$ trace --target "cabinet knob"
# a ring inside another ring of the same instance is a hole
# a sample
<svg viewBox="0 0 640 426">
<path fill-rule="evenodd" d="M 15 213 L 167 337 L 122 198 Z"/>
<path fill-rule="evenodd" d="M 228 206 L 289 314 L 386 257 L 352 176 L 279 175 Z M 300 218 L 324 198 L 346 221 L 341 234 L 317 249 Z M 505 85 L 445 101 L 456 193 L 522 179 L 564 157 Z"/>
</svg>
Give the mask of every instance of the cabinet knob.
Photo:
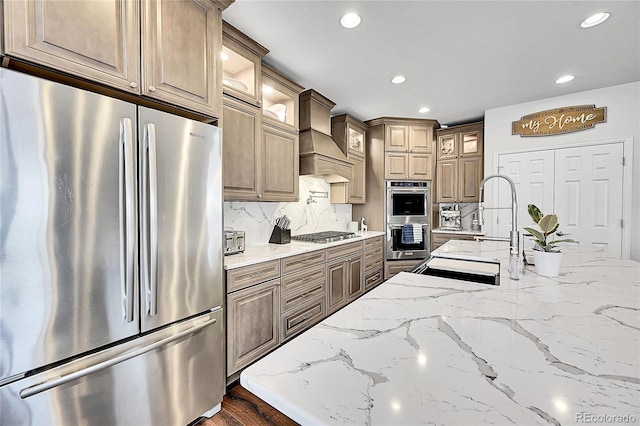
<svg viewBox="0 0 640 426">
<path fill-rule="evenodd" d="M 260 198 L 258 199 L 262 198 L 262 194 L 258 194 L 257 197 L 258 198 Z"/>
<path fill-rule="evenodd" d="M 133 88 L 137 88 L 138 86 L 138 84 L 137 83 L 132 81 L 131 83 L 130 81 L 130 87 Z"/>
<path fill-rule="evenodd" d="M 155 86 L 149 86 L 148 90 L 151 92 L 155 92 L 156 90 Z"/>
</svg>

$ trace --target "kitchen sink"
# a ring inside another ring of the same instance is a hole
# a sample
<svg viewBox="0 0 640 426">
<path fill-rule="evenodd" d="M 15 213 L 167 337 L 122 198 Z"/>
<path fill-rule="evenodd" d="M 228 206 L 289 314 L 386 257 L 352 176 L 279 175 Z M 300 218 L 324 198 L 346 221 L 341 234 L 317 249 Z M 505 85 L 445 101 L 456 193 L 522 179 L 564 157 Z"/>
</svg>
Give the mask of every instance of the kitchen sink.
<svg viewBox="0 0 640 426">
<path fill-rule="evenodd" d="M 496 285 L 500 285 L 500 264 L 497 262 L 460 259 L 439 257 L 432 256 L 409 271 L 409 272 L 418 274 L 435 276 L 484 284 Z"/>
</svg>

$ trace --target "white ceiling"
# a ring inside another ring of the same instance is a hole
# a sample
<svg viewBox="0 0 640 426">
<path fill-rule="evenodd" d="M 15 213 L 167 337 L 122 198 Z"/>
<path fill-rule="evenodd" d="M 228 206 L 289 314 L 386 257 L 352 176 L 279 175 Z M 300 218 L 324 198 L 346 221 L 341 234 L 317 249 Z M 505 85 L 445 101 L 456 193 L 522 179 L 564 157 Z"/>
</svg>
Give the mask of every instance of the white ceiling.
<svg viewBox="0 0 640 426">
<path fill-rule="evenodd" d="M 331 115 L 348 113 L 360 120 L 389 116 L 437 119 L 441 124 L 458 124 L 483 118 L 484 110 L 535 100 L 640 80 L 640 1 L 409 1 L 237 0 L 223 14 L 223 19 L 271 51 L 263 60 L 306 88 L 312 88 L 336 103 Z M 578 24 L 585 18 L 598 11 L 609 11 L 612 17 L 603 24 L 589 29 L 580 29 Z M 349 11 L 356 11 L 362 18 L 362 25 L 350 31 L 339 26 L 340 16 Z M 572 73 L 577 79 L 562 85 L 554 84 L 556 78 Z M 408 79 L 403 85 L 392 85 L 389 80 L 396 74 L 404 74 Z M 427 106 L 432 110 L 424 115 L 416 112 L 420 106 Z"/>
</svg>

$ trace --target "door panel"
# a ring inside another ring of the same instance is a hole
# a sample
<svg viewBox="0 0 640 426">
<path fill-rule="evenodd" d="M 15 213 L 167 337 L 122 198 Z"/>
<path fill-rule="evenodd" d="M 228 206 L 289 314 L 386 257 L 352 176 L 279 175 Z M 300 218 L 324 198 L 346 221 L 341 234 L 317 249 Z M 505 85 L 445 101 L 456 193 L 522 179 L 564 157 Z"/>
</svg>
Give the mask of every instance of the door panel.
<svg viewBox="0 0 640 426">
<path fill-rule="evenodd" d="M 141 174 L 148 182 L 141 187 L 141 206 L 150 205 L 148 215 L 142 207 L 142 275 L 144 295 L 141 299 L 142 307 L 142 329 L 145 331 L 221 305 L 223 296 L 222 271 L 222 215 L 220 207 L 222 203 L 221 148 L 220 130 L 213 126 L 146 108 L 140 107 L 140 150 Z M 151 168 L 144 169 L 145 157 L 153 156 L 150 149 L 150 130 L 155 127 L 157 178 L 156 192 L 157 202 L 157 233 L 157 291 L 153 295 L 152 268 L 154 249 L 154 233 L 152 196 Z M 152 315 L 153 301 L 157 301 L 157 315 Z M 150 248 L 145 259 L 145 246 Z"/>
<path fill-rule="evenodd" d="M 7 27 L 7 53 L 11 55 L 54 68 L 130 92 L 139 93 L 140 74 L 139 11 L 139 3 L 135 1 L 115 0 L 86 2 L 29 0 L 30 1 L 4 1 L 6 19 L 12 22 Z"/>
<path fill-rule="evenodd" d="M 569 238 L 578 240 L 582 246 L 607 248 L 614 255 L 621 255 L 622 247 L 622 229 L 620 225 L 622 217 L 622 205 L 623 169 L 622 165 L 623 149 L 622 143 L 593 146 L 561 149 L 556 150 L 556 158 L 555 162 L 556 178 L 555 212 L 559 215 L 560 229 L 569 234 Z"/>
<path fill-rule="evenodd" d="M 257 145 L 260 135 L 260 128 L 259 109 L 247 105 L 241 102 L 225 96 L 223 101 L 224 161 L 225 168 L 224 177 L 225 200 L 256 200 L 260 191 L 260 185 L 261 165 L 259 161 L 261 157 L 261 151 Z"/>
<path fill-rule="evenodd" d="M 91 350 L 138 333 L 137 314 L 127 323 L 124 319 L 125 301 L 134 302 L 135 292 L 126 300 L 123 292 L 126 248 L 120 238 L 126 230 L 120 164 L 123 145 L 120 141 L 121 125 L 128 119 L 135 139 L 136 110 L 134 105 L 0 68 L 0 157 L 2 161 L 0 185 L 0 299 L 2 348 L 1 352 L 2 378 Z M 130 259 L 137 259 L 137 228 L 132 220 L 130 247 Z M 131 285 L 135 289 L 136 261 L 130 260 Z M 131 172 L 135 175 L 135 161 L 130 161 Z M 136 209 L 133 201 L 130 213 L 135 218 Z M 131 196 L 135 199 L 135 184 Z"/>
<path fill-rule="evenodd" d="M 262 170 L 264 171 L 262 179 L 262 197 L 263 201 L 297 201 L 299 188 L 299 151 L 298 136 L 293 134 L 282 132 L 263 125 L 261 150 L 262 156 Z"/>
<path fill-rule="evenodd" d="M 554 150 L 543 150 L 541 151 L 499 155 L 499 167 L 500 173 L 507 175 L 515 182 L 518 206 L 518 230 L 523 234 L 523 228 L 534 226 L 527 209 L 528 204 L 534 204 L 540 208 L 543 213 L 551 213 L 554 209 Z M 510 210 L 496 210 L 498 221 L 497 236 L 508 237 L 511 229 L 512 216 Z M 500 180 L 497 206 L 504 207 L 511 207 L 511 194 L 509 186 L 504 180 Z M 490 211 L 485 212 L 485 222 L 491 220 L 489 216 Z M 496 224 L 496 213 L 491 216 Z"/>
</svg>

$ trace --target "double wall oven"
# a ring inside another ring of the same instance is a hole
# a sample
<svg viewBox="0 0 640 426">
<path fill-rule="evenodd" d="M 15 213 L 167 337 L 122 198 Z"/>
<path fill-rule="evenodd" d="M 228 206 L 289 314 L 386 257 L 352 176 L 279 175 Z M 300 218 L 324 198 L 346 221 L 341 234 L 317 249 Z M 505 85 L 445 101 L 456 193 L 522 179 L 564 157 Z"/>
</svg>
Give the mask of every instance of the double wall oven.
<svg viewBox="0 0 640 426">
<path fill-rule="evenodd" d="M 430 216 L 431 208 L 430 201 L 431 181 L 387 181 L 386 195 L 387 249 L 387 259 L 391 260 L 410 259 L 420 259 L 428 257 L 430 252 Z"/>
</svg>

